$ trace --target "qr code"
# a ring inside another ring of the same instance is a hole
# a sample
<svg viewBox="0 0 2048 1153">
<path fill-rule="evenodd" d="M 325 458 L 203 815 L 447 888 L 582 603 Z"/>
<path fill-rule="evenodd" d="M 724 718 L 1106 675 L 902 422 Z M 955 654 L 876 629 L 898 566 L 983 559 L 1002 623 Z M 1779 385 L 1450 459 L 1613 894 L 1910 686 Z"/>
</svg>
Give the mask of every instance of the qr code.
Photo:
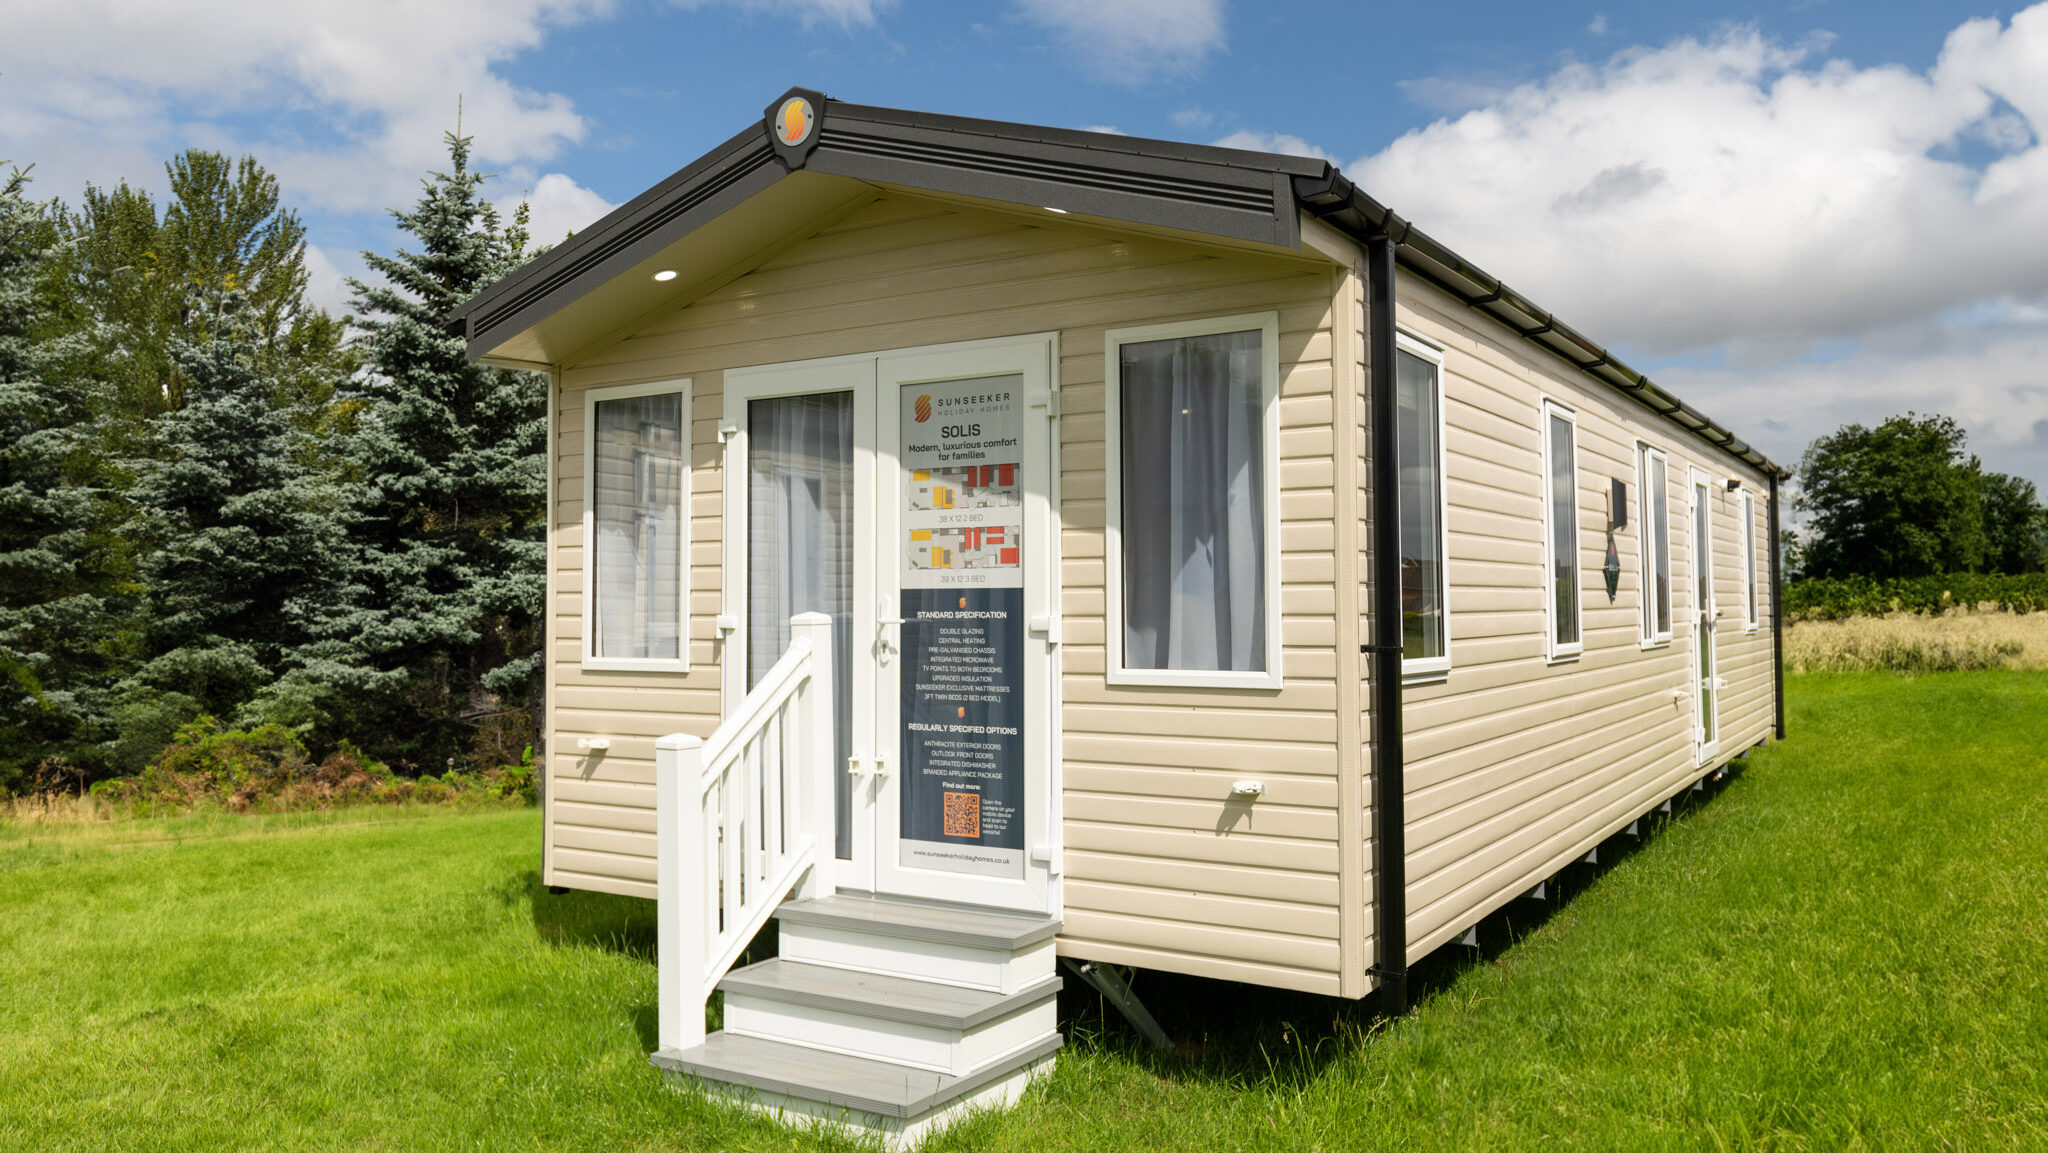
<svg viewBox="0 0 2048 1153">
<path fill-rule="evenodd" d="M 977 837 L 981 835 L 979 805 L 980 799 L 977 793 L 945 791 L 943 795 L 944 803 L 943 831 L 945 836 Z"/>
</svg>

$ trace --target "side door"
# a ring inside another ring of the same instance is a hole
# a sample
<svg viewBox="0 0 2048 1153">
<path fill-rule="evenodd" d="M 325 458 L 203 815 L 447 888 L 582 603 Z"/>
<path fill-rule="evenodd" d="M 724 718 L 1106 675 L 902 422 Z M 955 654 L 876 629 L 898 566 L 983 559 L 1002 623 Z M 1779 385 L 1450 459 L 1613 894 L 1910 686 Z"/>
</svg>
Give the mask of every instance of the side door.
<svg viewBox="0 0 2048 1153">
<path fill-rule="evenodd" d="M 1694 468 L 1690 473 L 1690 531 L 1692 547 L 1693 597 L 1695 620 L 1693 674 L 1696 681 L 1694 691 L 1698 763 L 1705 764 L 1718 753 L 1718 708 L 1719 682 L 1717 666 L 1718 609 L 1714 591 L 1714 564 L 1711 527 L 1711 482 L 1706 473 Z"/>
</svg>

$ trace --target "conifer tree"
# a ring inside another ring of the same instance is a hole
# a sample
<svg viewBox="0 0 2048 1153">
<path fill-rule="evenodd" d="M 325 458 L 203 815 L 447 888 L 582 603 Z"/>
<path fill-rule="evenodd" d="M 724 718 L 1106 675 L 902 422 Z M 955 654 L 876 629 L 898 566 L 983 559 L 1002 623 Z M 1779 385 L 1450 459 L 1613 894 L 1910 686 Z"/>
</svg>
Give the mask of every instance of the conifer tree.
<svg viewBox="0 0 2048 1153">
<path fill-rule="evenodd" d="M 543 594 L 545 379 L 537 374 L 475 365 L 446 321 L 450 310 L 527 259 L 524 207 L 507 223 L 479 193 L 487 177 L 469 168 L 471 138 L 449 133 L 450 171 L 431 174 L 416 205 L 392 215 L 419 247 L 387 255 L 365 252 L 365 261 L 386 283 L 353 282 L 366 362 L 353 456 L 367 496 L 354 598 L 328 621 L 329 645 L 308 650 L 303 659 L 327 681 L 382 688 L 381 717 L 358 716 L 351 726 L 387 758 L 420 766 L 468 755 L 471 723 L 484 715 L 521 712 L 539 662 L 538 624 Z"/>
<path fill-rule="evenodd" d="M 106 722 L 105 691 L 119 662 L 122 553 L 113 535 L 116 512 L 108 492 L 105 458 L 93 451 L 95 397 L 90 380 L 67 374 L 64 365 L 77 359 L 78 338 L 52 326 L 43 292 L 57 230 L 44 206 L 26 200 L 27 172 L 16 170 L 0 182 L 0 788 L 13 787 L 36 766 L 59 761 L 89 773 L 95 742 Z"/>
<path fill-rule="evenodd" d="M 174 341 L 175 368 L 186 384 L 183 405 L 153 420 L 148 454 L 133 463 L 137 478 L 128 495 L 135 512 L 127 532 L 144 550 L 137 564 L 142 587 L 144 662 L 122 686 L 122 768 L 134 769 L 163 729 L 201 709 L 226 718 L 242 714 L 284 666 L 284 658 L 307 640 L 305 622 L 337 597 L 345 569 L 350 513 L 347 496 L 291 406 L 277 402 L 275 380 L 263 371 L 264 317 L 236 292 L 214 297 L 196 293 L 190 307 L 200 312 L 205 339 Z"/>
</svg>

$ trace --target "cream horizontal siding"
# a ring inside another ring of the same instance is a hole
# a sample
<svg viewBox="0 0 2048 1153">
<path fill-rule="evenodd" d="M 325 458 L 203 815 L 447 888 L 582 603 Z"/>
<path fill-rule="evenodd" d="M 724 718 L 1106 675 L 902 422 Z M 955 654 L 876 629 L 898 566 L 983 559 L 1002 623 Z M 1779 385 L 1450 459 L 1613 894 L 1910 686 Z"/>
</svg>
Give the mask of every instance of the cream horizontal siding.
<svg viewBox="0 0 2048 1153">
<path fill-rule="evenodd" d="M 1062 652 L 1065 869 L 1062 952 L 1094 959 L 1329 993 L 1339 992 L 1344 917 L 1339 890 L 1340 841 L 1356 834 L 1340 808 L 1338 670 L 1332 647 L 1340 598 L 1336 561 L 1340 535 L 1332 490 L 1336 398 L 1331 325 L 1333 275 L 1328 268 L 1249 257 L 1228 257 L 1235 284 L 1201 268 L 1203 291 L 1192 294 L 1178 287 L 1190 268 L 1117 300 L 1087 325 L 1061 332 Z M 1279 312 L 1281 622 L 1285 684 L 1278 692 L 1109 685 L 1106 678 L 1105 544 L 1104 343 L 1108 329 L 1268 310 Z M 1249 775 L 1264 781 L 1269 792 L 1254 805 L 1230 802 L 1231 783 Z"/>
<path fill-rule="evenodd" d="M 673 730 L 708 734 L 718 721 L 721 649 L 710 624 L 720 608 L 721 474 L 716 432 L 727 368 L 1046 331 L 1060 332 L 1064 917 L 1063 951 L 1078 956 L 1335 993 L 1340 951 L 1338 714 L 1338 664 L 1331 651 L 1335 615 L 1354 593 L 1338 581 L 1331 303 L 1333 272 L 1323 263 L 1239 253 L 1057 221 L 881 193 L 685 307 L 651 317 L 563 370 L 557 413 L 551 637 L 555 735 L 550 763 L 549 882 L 652 896 L 651 740 Z M 1108 686 L 1104 671 L 1104 341 L 1109 328 L 1271 310 L 1280 314 L 1282 620 L 1286 687 L 1275 693 Z M 693 379 L 689 673 L 598 673 L 580 669 L 583 392 L 589 388 L 686 376 Z M 1230 783 L 1250 774 L 1266 782 L 1269 792 L 1256 806 L 1230 803 Z M 600 759 L 577 755 L 577 738 L 609 736 L 614 747 Z"/>
<path fill-rule="evenodd" d="M 1407 686 L 1405 720 L 1409 958 L 1418 959 L 1570 862 L 1706 771 L 1695 762 L 1690 696 L 1693 635 L 1687 477 L 1695 465 L 1710 474 L 1715 588 L 1722 611 L 1716 648 L 1722 677 L 1720 761 L 1768 738 L 1773 717 L 1765 478 L 1408 275 L 1400 279 L 1398 316 L 1402 327 L 1445 349 L 1444 371 L 1452 671 L 1444 679 Z M 1548 396 L 1577 413 L 1578 532 L 1584 653 L 1554 663 L 1546 658 L 1541 402 Z M 1674 636 L 1669 644 L 1645 649 L 1640 643 L 1637 537 L 1643 522 L 1634 451 L 1639 438 L 1669 454 Z M 1742 631 L 1740 497 L 1724 487 L 1732 475 L 1757 495 L 1760 628 Z M 1629 525 L 1614 535 L 1622 571 L 1612 602 L 1603 583 L 1609 483 L 1615 477 L 1629 485 Z"/>
<path fill-rule="evenodd" d="M 716 375 L 677 369 L 635 378 L 602 381 L 609 385 L 691 376 L 688 579 L 688 672 L 601 672 L 582 669 L 584 561 L 583 537 L 585 404 L 589 380 L 556 390 L 550 568 L 551 593 L 546 654 L 551 680 L 544 876 L 546 883 L 644 897 L 653 897 L 653 742 L 662 735 L 683 730 L 706 736 L 716 725 L 720 710 L 718 651 L 710 626 L 721 596 L 718 543 L 721 492 L 714 431 L 723 408 Z M 578 752 L 577 741 L 597 737 L 609 739 L 612 747 L 600 753 Z"/>
</svg>

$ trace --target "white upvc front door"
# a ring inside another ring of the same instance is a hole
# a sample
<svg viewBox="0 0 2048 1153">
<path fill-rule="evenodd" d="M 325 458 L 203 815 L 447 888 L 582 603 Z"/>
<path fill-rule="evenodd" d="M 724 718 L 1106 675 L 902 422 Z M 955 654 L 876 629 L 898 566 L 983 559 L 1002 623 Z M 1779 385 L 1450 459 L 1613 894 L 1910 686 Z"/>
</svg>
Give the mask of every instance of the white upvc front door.
<svg viewBox="0 0 2048 1153">
<path fill-rule="evenodd" d="M 1057 524 L 1054 515 L 1054 339 L 1043 335 L 727 371 L 725 375 L 725 589 L 722 615 L 725 711 L 735 708 L 782 635 L 772 616 L 812 610 L 832 614 L 844 672 L 838 793 L 838 887 L 1031 911 L 1052 910 L 1058 817 L 1055 775 Z"/>
<path fill-rule="evenodd" d="M 1697 763 L 1705 764 L 1719 753 L 1718 702 L 1720 684 L 1717 666 L 1718 609 L 1714 592 L 1711 522 L 1711 482 L 1706 473 L 1694 468 L 1690 473 L 1690 531 L 1692 546 L 1694 626 L 1694 650 L 1692 668 Z"/>
</svg>

